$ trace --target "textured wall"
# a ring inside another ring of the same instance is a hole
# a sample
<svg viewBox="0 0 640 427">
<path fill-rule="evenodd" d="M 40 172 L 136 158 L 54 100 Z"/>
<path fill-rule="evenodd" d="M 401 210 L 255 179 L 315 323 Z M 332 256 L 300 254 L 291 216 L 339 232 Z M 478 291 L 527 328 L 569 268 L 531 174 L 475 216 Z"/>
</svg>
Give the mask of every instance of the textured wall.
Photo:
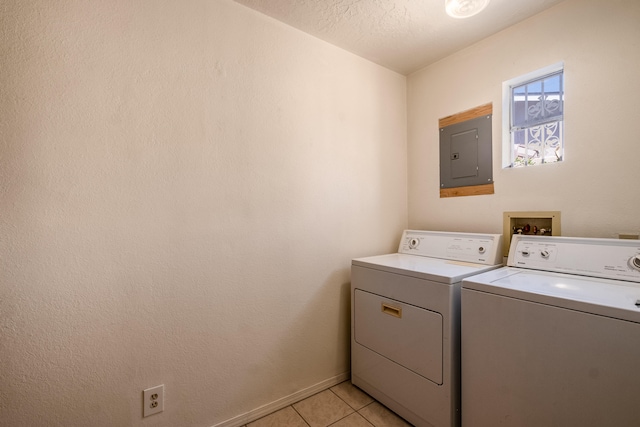
<svg viewBox="0 0 640 427">
<path fill-rule="evenodd" d="M 610 237 L 621 231 L 640 231 L 640 199 L 634 187 L 640 180 L 637 105 L 640 94 L 640 3 L 636 0 L 568 0 L 538 15 L 478 43 L 408 77 L 409 203 L 409 227 L 488 232 L 502 232 L 502 211 L 561 210 L 563 235 Z M 565 63 L 566 98 L 565 105 L 565 161 L 557 164 L 506 170 L 501 169 L 502 131 L 502 82 L 561 61 Z M 489 102 L 493 103 L 493 163 L 495 195 L 439 199 L 439 146 L 438 119 Z"/>
<path fill-rule="evenodd" d="M 8 426 L 46 425 L 57 426 L 211 426 L 349 371 L 348 283 L 351 257 L 393 251 L 407 218 L 405 78 L 227 0 L 173 1 L 9 0 L 0 7 L 0 314 L 0 424 Z M 165 383 L 165 412 L 142 421 L 141 389 Z"/>
</svg>

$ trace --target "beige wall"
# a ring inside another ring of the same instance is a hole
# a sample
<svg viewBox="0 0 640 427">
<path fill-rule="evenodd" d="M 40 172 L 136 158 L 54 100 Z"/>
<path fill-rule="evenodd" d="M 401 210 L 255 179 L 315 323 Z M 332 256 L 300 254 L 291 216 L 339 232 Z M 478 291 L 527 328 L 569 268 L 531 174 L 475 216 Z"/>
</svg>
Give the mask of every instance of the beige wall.
<svg viewBox="0 0 640 427">
<path fill-rule="evenodd" d="M 210 425 L 240 423 L 263 405 L 277 405 L 289 397 L 341 379 L 348 370 L 348 301 L 350 258 L 394 251 L 400 231 L 408 225 L 415 228 L 501 233 L 503 210 L 561 210 L 564 234 L 608 237 L 619 231 L 639 231 L 640 200 L 634 185 L 640 181 L 635 105 L 640 94 L 640 4 L 634 0 L 570 0 L 414 74 L 407 79 L 228 1 L 14 1 L 4 2 L 0 20 L 0 346 L 0 425 Z M 501 82 L 558 61 L 566 62 L 566 162 L 519 170 L 501 170 Z M 494 103 L 493 147 L 495 195 L 439 199 L 438 119 L 488 102 Z M 141 389 L 165 383 L 165 412 L 141 420 Z"/>
<path fill-rule="evenodd" d="M 349 370 L 349 270 L 352 257 L 393 251 L 407 220 L 406 78 L 226 0 L 162 1 L 14 0 L 3 3 L 0 19 L 0 279 L 0 425 L 47 425 L 74 426 L 211 426 L 268 405 L 319 385 L 341 380 Z M 142 421 L 142 389 L 165 383 L 165 412 Z"/>
<path fill-rule="evenodd" d="M 573 236 L 613 237 L 620 231 L 640 231 L 640 200 L 636 186 L 640 179 L 640 147 L 637 129 L 640 88 L 640 3 L 636 0 L 568 0 L 530 19 L 501 32 L 408 77 L 409 209 L 409 227 L 416 228 L 502 233 L 502 211 L 561 210 L 563 234 Z M 566 87 L 565 116 L 566 162 L 538 167 L 502 170 L 501 166 L 502 132 L 502 82 L 564 60 Z M 439 148 L 438 119 L 489 102 L 493 102 L 493 175 L 495 182 L 495 195 L 439 199 Z"/>
</svg>

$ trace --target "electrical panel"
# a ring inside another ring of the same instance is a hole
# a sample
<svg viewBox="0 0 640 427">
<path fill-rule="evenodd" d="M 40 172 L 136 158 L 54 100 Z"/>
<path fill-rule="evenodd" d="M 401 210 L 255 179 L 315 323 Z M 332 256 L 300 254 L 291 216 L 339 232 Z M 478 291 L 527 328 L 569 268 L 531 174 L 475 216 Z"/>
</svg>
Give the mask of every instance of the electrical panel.
<svg viewBox="0 0 640 427">
<path fill-rule="evenodd" d="M 493 182 L 492 173 L 492 114 L 482 115 L 482 116 L 440 128 L 440 188 L 442 189 L 489 184 Z"/>
</svg>

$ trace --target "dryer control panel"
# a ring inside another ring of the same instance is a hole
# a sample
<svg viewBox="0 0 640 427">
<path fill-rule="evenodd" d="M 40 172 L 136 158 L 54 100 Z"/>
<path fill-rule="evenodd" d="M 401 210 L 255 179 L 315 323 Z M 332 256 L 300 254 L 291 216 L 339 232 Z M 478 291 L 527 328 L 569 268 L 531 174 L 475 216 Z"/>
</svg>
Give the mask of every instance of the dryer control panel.
<svg viewBox="0 0 640 427">
<path fill-rule="evenodd" d="M 603 278 L 640 282 L 640 241 L 620 239 L 576 238 L 564 237 L 514 235 L 511 243 L 507 266 L 509 266 Z"/>
<path fill-rule="evenodd" d="M 493 265 L 502 264 L 502 234 L 485 234 L 408 230 L 404 230 L 400 243 L 398 253 L 445 259 L 456 261 Z"/>
</svg>

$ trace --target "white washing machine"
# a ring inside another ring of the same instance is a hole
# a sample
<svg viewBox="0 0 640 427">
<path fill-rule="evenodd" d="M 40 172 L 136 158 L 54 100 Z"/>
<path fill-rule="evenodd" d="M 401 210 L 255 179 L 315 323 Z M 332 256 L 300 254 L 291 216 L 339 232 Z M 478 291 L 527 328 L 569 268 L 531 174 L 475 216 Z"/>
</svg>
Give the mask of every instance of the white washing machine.
<svg viewBox="0 0 640 427">
<path fill-rule="evenodd" d="M 515 235 L 510 248 L 508 266 L 464 280 L 462 288 L 462 425 L 467 427 L 526 426 L 597 427 L 608 426 L 623 427 L 640 426 L 640 241 L 625 240 L 523 236 Z"/>
<path fill-rule="evenodd" d="M 397 253 L 352 260 L 351 305 L 351 338 L 352 383 L 416 426 L 458 426 L 460 421 L 460 365 L 460 324 L 459 313 L 460 283 L 463 278 L 500 267 L 502 263 L 502 235 L 496 235 L 405 230 Z"/>
</svg>

